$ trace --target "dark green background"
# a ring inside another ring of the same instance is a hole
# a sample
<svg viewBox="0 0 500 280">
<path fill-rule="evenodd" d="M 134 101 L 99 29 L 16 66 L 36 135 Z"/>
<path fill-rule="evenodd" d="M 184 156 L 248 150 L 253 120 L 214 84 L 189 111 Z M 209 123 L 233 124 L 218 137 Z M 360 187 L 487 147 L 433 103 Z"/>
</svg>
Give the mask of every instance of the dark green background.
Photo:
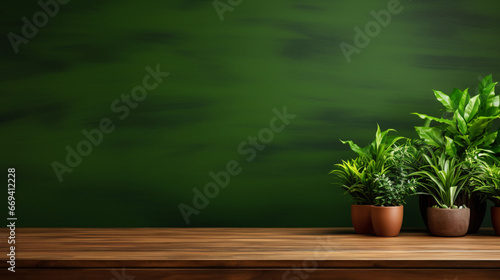
<svg viewBox="0 0 500 280">
<path fill-rule="evenodd" d="M 201 188 L 210 181 L 209 172 L 223 170 L 228 160 L 238 160 L 243 169 L 198 216 L 191 216 L 191 226 L 350 226 L 349 200 L 327 175 L 333 164 L 354 155 L 338 139 L 351 139 L 363 145 L 371 141 L 378 123 L 383 129 L 394 128 L 403 136 L 415 137 L 413 126 L 422 122 L 410 112 L 434 114 L 439 107 L 430 89 L 476 88 L 479 76 L 493 74 L 494 81 L 500 77 L 500 5 L 498 1 L 400 1 L 403 8 L 369 45 L 347 63 L 339 47 L 340 42 L 352 44 L 356 26 L 363 28 L 372 18 L 369 11 L 386 9 L 388 1 L 283 1 L 244 1 L 220 20 L 211 1 L 82 1 L 74 0 L 60 7 L 60 12 L 15 54 L 6 36 L 10 32 L 21 33 L 23 15 L 29 18 L 40 9 L 36 1 L 2 1 L 0 25 L 2 30 L 0 90 L 1 168 L 16 167 L 18 226 L 41 227 L 64 226 L 89 227 L 186 227 L 178 208 L 179 203 L 191 203 L 194 188 Z M 117 128 L 71 173 L 66 173 L 61 184 L 50 167 L 53 161 L 64 162 L 66 145 L 73 147 L 83 139 L 81 129 L 95 129 L 103 117 L 111 117 Z M 158 64 L 171 75 L 122 121 L 110 109 L 111 102 L 141 83 L 145 66 Z M 284 107 L 297 116 L 250 164 L 236 149 L 240 143 L 267 126 L 273 116 L 272 109 Z M 405 208 L 405 226 L 422 227 L 414 197 Z M 6 204 L 6 177 L 0 199 Z M 491 224 L 487 215 L 485 225 Z"/>
</svg>

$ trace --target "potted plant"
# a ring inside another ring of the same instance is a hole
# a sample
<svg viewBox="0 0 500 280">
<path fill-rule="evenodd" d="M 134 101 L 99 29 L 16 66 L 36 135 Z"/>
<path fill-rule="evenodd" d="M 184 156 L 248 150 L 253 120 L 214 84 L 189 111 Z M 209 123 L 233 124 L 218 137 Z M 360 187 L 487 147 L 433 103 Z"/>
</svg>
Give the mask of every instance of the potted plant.
<svg viewBox="0 0 500 280">
<path fill-rule="evenodd" d="M 351 220 L 356 233 L 365 234 L 369 234 L 373 233 L 373 229 L 371 221 L 371 206 L 374 204 L 375 196 L 374 190 L 375 186 L 376 175 L 381 175 L 389 171 L 386 163 L 392 150 L 392 146 L 403 137 L 396 137 L 388 135 L 388 133 L 395 130 L 389 129 L 382 132 L 378 125 L 375 138 L 369 145 L 363 148 L 351 141 L 340 141 L 344 144 L 349 144 L 351 150 L 357 153 L 357 157 L 335 165 L 335 169 L 328 173 L 333 175 L 338 179 L 337 183 L 345 190 L 345 194 L 349 194 L 353 198 L 354 202 L 351 206 Z"/>
<path fill-rule="evenodd" d="M 341 187 L 345 190 L 345 194 L 349 194 L 354 201 L 351 207 L 351 219 L 355 232 L 359 234 L 369 234 L 373 233 L 373 230 L 370 213 L 374 198 L 373 190 L 368 170 L 372 164 L 366 164 L 361 158 L 357 157 L 357 158 L 344 161 L 340 164 L 336 164 L 337 168 L 329 172 L 339 178 L 341 182 Z"/>
<path fill-rule="evenodd" d="M 497 165 L 497 163 L 492 164 L 488 164 L 483 162 L 480 166 L 480 177 L 476 181 L 480 184 L 475 187 L 474 191 L 482 194 L 485 199 L 489 199 L 493 202 L 494 206 L 491 207 L 491 217 L 494 230 L 496 234 L 500 236 L 500 166 Z"/>
<path fill-rule="evenodd" d="M 432 235 L 441 236 L 462 236 L 466 234 L 469 227 L 470 215 L 470 209 L 464 206 L 460 206 L 456 205 L 456 200 L 471 175 L 463 173 L 462 163 L 458 159 L 443 152 L 437 155 L 431 148 L 427 147 L 422 152 L 422 156 L 427 164 L 423 166 L 421 170 L 412 174 L 420 177 L 418 184 L 423 189 L 423 193 L 432 196 L 437 203 L 437 205 L 427 208 L 428 227 Z"/>
<path fill-rule="evenodd" d="M 497 139 L 497 131 L 492 126 L 493 122 L 500 117 L 500 96 L 495 94 L 494 89 L 497 83 L 493 83 L 491 75 L 484 78 L 478 85 L 478 94 L 471 97 L 467 89 L 463 90 L 455 89 L 448 95 L 440 91 L 434 90 L 435 97 L 443 106 L 443 116 L 439 118 L 417 113 L 413 113 L 426 121 L 424 126 L 414 127 L 420 139 L 430 146 L 435 148 L 438 152 L 445 153 L 451 157 L 457 157 L 459 162 L 467 162 L 468 152 L 476 149 L 483 150 L 488 150 L 496 153 L 500 152 L 500 143 Z M 473 233 L 478 231 L 484 218 L 487 205 L 472 191 L 474 187 L 467 183 L 457 199 L 459 202 L 467 205 L 471 212 L 471 219 L 468 232 Z M 427 208 L 435 203 L 432 198 L 420 196 L 420 204 L 422 217 L 427 227 Z M 463 173 L 469 173 L 468 169 L 464 169 Z M 438 124 L 431 127 L 432 121 Z"/>
<path fill-rule="evenodd" d="M 371 210 L 371 216 L 374 232 L 377 236 L 392 237 L 399 235 L 402 226 L 403 218 L 403 206 L 407 197 L 416 193 L 417 186 L 417 182 L 416 178 L 412 178 L 408 175 L 413 170 L 412 166 L 415 158 L 416 150 L 409 140 L 405 145 L 395 145 L 387 162 L 388 172 L 381 174 L 375 174 L 375 187 L 374 191 L 375 195 L 374 205 Z"/>
</svg>

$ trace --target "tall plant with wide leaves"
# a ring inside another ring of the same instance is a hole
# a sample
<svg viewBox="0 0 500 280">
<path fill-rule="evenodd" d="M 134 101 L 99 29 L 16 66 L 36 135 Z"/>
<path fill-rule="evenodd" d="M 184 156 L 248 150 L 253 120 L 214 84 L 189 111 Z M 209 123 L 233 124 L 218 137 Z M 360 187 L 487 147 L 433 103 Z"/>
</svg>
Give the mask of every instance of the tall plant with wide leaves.
<svg viewBox="0 0 500 280">
<path fill-rule="evenodd" d="M 391 156 L 394 144 L 399 140 L 405 138 L 388 135 L 394 129 L 389 129 L 382 132 L 378 125 L 375 138 L 368 146 L 362 148 L 352 141 L 340 141 L 344 144 L 349 144 L 350 148 L 357 154 L 356 158 L 335 165 L 335 169 L 329 173 L 340 179 L 339 183 L 346 193 L 352 196 L 355 204 L 362 205 L 369 205 L 373 204 L 376 197 L 375 190 L 377 177 L 388 173 L 390 169 L 390 165 L 388 161 Z"/>
<path fill-rule="evenodd" d="M 484 78 L 478 85 L 478 94 L 471 97 L 467 89 L 464 90 L 454 89 L 452 93 L 448 95 L 440 91 L 434 90 L 435 97 L 443 106 L 444 115 L 440 118 L 418 113 L 413 113 L 426 121 L 424 126 L 415 127 L 416 131 L 421 139 L 427 144 L 447 153 L 449 156 L 462 158 L 465 153 L 471 149 L 475 149 L 490 150 L 496 153 L 500 153 L 500 142 L 498 138 L 498 132 L 492 129 L 492 122 L 500 117 L 500 96 L 495 94 L 494 90 L 497 83 L 493 83 L 491 75 Z M 430 126 L 433 121 L 439 124 L 435 126 Z"/>
</svg>

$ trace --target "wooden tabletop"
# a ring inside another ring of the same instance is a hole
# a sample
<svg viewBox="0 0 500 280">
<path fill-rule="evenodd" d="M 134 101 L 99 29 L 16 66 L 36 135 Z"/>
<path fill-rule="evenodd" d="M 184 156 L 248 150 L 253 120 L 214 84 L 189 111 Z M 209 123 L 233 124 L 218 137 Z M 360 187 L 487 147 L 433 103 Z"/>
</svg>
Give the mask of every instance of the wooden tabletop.
<svg viewBox="0 0 500 280">
<path fill-rule="evenodd" d="M 424 232 L 413 232 L 403 231 L 398 238 L 386 238 L 355 234 L 351 228 L 106 228 L 17 228 L 16 233 L 16 268 L 89 268 L 112 267 L 143 268 L 253 268 L 290 267 L 303 264 L 309 260 L 321 268 L 458 268 L 500 268 L 500 237 L 494 235 L 492 230 L 486 229 L 477 234 L 455 238 L 433 237 Z M 1 244 L 0 267 L 6 267 L 7 231 L 4 227 L 0 232 L 2 240 Z"/>
</svg>

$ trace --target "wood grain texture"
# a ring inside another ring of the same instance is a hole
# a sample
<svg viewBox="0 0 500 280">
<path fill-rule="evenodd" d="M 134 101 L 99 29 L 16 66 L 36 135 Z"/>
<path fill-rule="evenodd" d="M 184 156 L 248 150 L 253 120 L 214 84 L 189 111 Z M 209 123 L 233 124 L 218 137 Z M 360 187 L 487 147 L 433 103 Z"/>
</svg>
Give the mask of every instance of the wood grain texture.
<svg viewBox="0 0 500 280">
<path fill-rule="evenodd" d="M 284 268 L 307 265 L 307 260 L 313 260 L 320 268 L 500 268 L 500 238 L 489 229 L 482 231 L 478 234 L 455 238 L 434 237 L 422 232 L 402 232 L 400 236 L 395 238 L 382 238 L 373 236 L 353 234 L 352 229 L 344 228 L 185 228 L 115 228 L 111 229 L 81 228 L 18 228 L 16 238 L 16 266 L 20 268 L 118 268 L 122 267 L 135 268 Z M 6 259 L 6 243 L 2 242 L 1 267 L 7 267 Z M 3 228 L 4 237 L 6 232 Z"/>
<path fill-rule="evenodd" d="M 500 276 L 500 269 L 354 269 L 320 269 L 305 271 L 306 270 L 277 269 L 160 269 L 77 269 L 26 269 L 10 274 L 0 270 L 0 279 L 25 280 L 97 280 L 183 280 L 187 279 L 206 280 L 220 279 L 225 280 L 269 280 L 273 279 L 280 280 L 330 280 L 334 279 L 351 280 L 392 280 L 396 279 L 413 280 L 498 280 Z"/>
</svg>

